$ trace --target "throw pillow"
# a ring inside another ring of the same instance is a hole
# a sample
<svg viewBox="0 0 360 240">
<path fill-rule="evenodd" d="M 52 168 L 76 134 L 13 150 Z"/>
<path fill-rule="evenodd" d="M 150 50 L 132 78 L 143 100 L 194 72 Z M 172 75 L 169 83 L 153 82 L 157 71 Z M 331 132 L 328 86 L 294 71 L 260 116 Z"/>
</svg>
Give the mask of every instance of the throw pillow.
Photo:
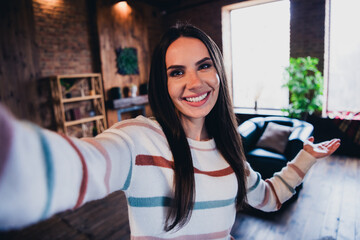
<svg viewBox="0 0 360 240">
<path fill-rule="evenodd" d="M 292 127 L 282 125 L 271 122 L 269 122 L 266 127 L 264 132 L 260 139 L 258 141 L 256 145 L 258 147 L 272 150 L 282 154 L 284 153 L 288 140 L 288 138 L 292 131 Z"/>
</svg>

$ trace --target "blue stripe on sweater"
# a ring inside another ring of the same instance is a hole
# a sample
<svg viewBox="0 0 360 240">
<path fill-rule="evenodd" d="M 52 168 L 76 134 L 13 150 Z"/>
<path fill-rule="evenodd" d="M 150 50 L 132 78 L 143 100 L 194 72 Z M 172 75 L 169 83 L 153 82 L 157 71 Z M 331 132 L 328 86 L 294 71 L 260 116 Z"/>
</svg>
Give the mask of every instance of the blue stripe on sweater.
<svg viewBox="0 0 360 240">
<path fill-rule="evenodd" d="M 247 191 L 248 193 L 254 190 L 255 188 L 256 190 L 256 188 L 259 184 L 261 179 L 261 175 L 257 172 L 256 171 L 257 177 L 257 179 L 254 185 L 247 189 Z"/>
<path fill-rule="evenodd" d="M 133 207 L 168 207 L 171 205 L 172 199 L 168 197 L 155 197 L 143 198 L 129 197 L 128 200 L 129 205 Z M 195 202 L 194 206 L 194 210 L 198 210 L 216 208 L 228 206 L 234 203 L 235 202 L 235 198 L 231 198 L 231 199 L 220 200 Z"/>
<path fill-rule="evenodd" d="M 129 197 L 128 200 L 129 205 L 133 207 L 161 207 L 166 206 L 164 207 L 169 207 L 171 204 L 172 199 L 168 197 L 155 197 L 143 198 Z"/>
<path fill-rule="evenodd" d="M 42 214 L 41 219 L 42 220 L 48 217 L 54 191 L 54 169 L 51 152 L 49 144 L 46 138 L 39 127 L 35 126 L 35 130 L 36 130 L 40 138 L 40 143 L 41 143 L 44 155 L 45 167 L 47 182 L 47 200 Z"/>
<path fill-rule="evenodd" d="M 132 166 L 133 168 L 132 164 L 133 164 L 131 160 L 130 165 L 130 166 L 128 174 L 126 180 L 122 189 L 120 189 L 124 191 L 128 189 L 131 181 L 132 173 Z"/>
<path fill-rule="evenodd" d="M 288 184 L 279 174 L 275 173 L 274 176 L 274 177 L 278 177 L 284 184 L 289 190 L 292 194 L 295 194 L 296 193 L 295 189 Z"/>
<path fill-rule="evenodd" d="M 232 199 L 219 200 L 209 201 L 195 202 L 194 209 L 195 210 L 200 210 L 205 209 L 216 208 L 228 206 L 234 203 L 235 203 L 235 198 L 230 198 Z"/>
</svg>

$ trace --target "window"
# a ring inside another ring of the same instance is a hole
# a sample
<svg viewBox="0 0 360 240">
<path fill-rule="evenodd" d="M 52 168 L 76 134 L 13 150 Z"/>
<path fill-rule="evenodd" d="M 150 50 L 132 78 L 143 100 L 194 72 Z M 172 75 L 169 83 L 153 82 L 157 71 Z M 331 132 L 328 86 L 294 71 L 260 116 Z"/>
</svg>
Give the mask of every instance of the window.
<svg viewBox="0 0 360 240">
<path fill-rule="evenodd" d="M 225 61 L 231 62 L 231 66 L 226 69 L 231 71 L 233 102 L 235 108 L 250 109 L 254 109 L 256 101 L 258 109 L 277 110 L 288 106 L 289 101 L 288 90 L 282 87 L 284 80 L 285 67 L 289 65 L 290 49 L 290 4 L 289 0 L 275 1 L 254 0 L 227 6 L 223 8 L 224 52 Z M 226 32 L 226 24 L 230 26 Z M 230 41 L 225 40 L 229 37 Z"/>
<path fill-rule="evenodd" d="M 358 12 L 360 8 L 360 0 L 328 0 L 327 5 L 328 9 L 327 14 L 326 38 L 327 37 L 325 52 L 325 75 L 327 74 L 327 96 L 326 110 L 331 111 L 345 111 L 360 112 L 360 74 L 359 70 L 360 62 L 360 29 L 358 25 L 360 22 L 360 16 Z"/>
</svg>

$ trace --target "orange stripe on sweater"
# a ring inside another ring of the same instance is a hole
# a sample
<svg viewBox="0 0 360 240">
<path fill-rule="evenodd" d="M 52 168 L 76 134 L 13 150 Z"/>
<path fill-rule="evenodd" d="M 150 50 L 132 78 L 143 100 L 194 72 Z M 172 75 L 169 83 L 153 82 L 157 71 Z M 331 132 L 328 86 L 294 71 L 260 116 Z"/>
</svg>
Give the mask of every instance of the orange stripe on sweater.
<svg viewBox="0 0 360 240">
<path fill-rule="evenodd" d="M 194 172 L 198 174 L 203 174 L 214 177 L 221 177 L 229 175 L 233 173 L 233 171 L 231 167 L 230 166 L 228 167 L 227 168 L 215 171 L 202 171 L 196 168 L 194 168 Z"/>
<path fill-rule="evenodd" d="M 256 208 L 260 208 L 259 209 L 263 207 L 268 203 L 270 195 L 269 192 L 269 188 L 268 184 L 265 184 L 265 191 L 264 198 L 262 202 L 261 204 L 260 202 L 260 204 L 256 206 Z"/>
<path fill-rule="evenodd" d="M 142 155 L 137 155 L 136 158 L 135 164 L 141 166 L 156 166 L 165 168 L 169 168 L 174 169 L 174 162 L 168 160 L 160 156 Z"/>
<path fill-rule="evenodd" d="M 83 174 L 78 198 L 76 204 L 73 209 L 80 207 L 83 202 L 86 193 L 88 181 L 88 172 L 86 162 L 81 152 L 80 151 L 70 138 L 63 134 L 60 134 L 74 149 L 78 155 L 80 159 L 82 166 Z"/>
<path fill-rule="evenodd" d="M 166 159 L 160 156 L 142 155 L 137 155 L 136 158 L 135 164 L 139 166 L 155 166 L 174 169 L 174 162 Z M 233 173 L 233 171 L 231 167 L 230 166 L 224 169 L 213 171 L 203 171 L 196 168 L 194 168 L 194 173 L 198 174 L 202 174 L 214 177 L 221 177 L 229 175 Z"/>
<path fill-rule="evenodd" d="M 276 205 L 277 209 L 281 209 L 280 208 L 282 205 L 278 197 L 274 187 L 272 183 L 269 179 L 264 180 L 267 182 L 265 183 L 268 183 L 271 188 L 271 189 L 275 196 L 276 200 Z"/>
<path fill-rule="evenodd" d="M 105 160 L 106 164 L 106 170 L 104 179 L 104 183 L 106 187 L 107 193 L 108 195 L 110 192 L 110 180 L 111 170 L 112 166 L 109 154 L 108 153 L 104 147 L 94 139 L 92 138 L 82 138 L 82 140 L 87 142 L 94 146 L 103 156 Z"/>
<path fill-rule="evenodd" d="M 303 171 L 299 169 L 296 165 L 292 163 L 288 163 L 288 166 L 294 170 L 299 176 L 299 177 L 303 179 L 305 177 L 305 173 L 303 173 Z"/>
<path fill-rule="evenodd" d="M 149 124 L 143 123 L 144 122 L 140 122 L 130 121 L 132 122 L 128 122 L 122 123 L 115 127 L 115 129 L 119 129 L 131 126 L 139 126 L 147 128 L 151 130 L 164 137 L 165 137 L 165 135 L 162 130 L 159 129 Z"/>
</svg>

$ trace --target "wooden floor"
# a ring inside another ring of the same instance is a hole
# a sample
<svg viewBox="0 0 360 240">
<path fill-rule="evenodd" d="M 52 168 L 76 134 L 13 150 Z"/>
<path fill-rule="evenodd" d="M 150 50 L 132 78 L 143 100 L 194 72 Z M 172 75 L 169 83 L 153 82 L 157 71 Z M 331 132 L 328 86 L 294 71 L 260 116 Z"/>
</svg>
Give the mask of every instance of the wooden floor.
<svg viewBox="0 0 360 240">
<path fill-rule="evenodd" d="M 245 212 L 238 213 L 232 232 L 235 239 L 258 240 L 295 240 L 299 239 L 308 240 L 316 239 L 327 240 L 360 239 L 360 159 L 334 156 L 321 160 L 312 168 L 306 177 L 302 188 L 297 199 L 284 206 L 280 211 L 272 214 L 263 214 L 249 210 Z M 42 222 L 19 231 L 4 232 L 0 234 L 0 239 L 36 239 L 43 240 L 47 239 L 80 240 L 92 239 L 96 240 L 115 239 L 119 240 L 126 239 L 130 236 L 127 216 L 126 201 L 122 192 L 117 192 L 102 200 L 89 203 L 75 211 L 70 211 L 59 214 L 46 221 Z"/>
<path fill-rule="evenodd" d="M 280 211 L 275 214 L 249 214 L 239 213 L 235 222 L 232 233 L 235 239 L 258 240 L 266 239 L 269 240 L 301 240 L 310 240 L 314 239 L 329 240 L 349 240 L 360 239 L 360 159 L 333 156 L 326 159 L 319 160 L 308 173 L 303 184 L 303 187 L 299 193 L 298 199 L 287 205 Z"/>
</svg>

